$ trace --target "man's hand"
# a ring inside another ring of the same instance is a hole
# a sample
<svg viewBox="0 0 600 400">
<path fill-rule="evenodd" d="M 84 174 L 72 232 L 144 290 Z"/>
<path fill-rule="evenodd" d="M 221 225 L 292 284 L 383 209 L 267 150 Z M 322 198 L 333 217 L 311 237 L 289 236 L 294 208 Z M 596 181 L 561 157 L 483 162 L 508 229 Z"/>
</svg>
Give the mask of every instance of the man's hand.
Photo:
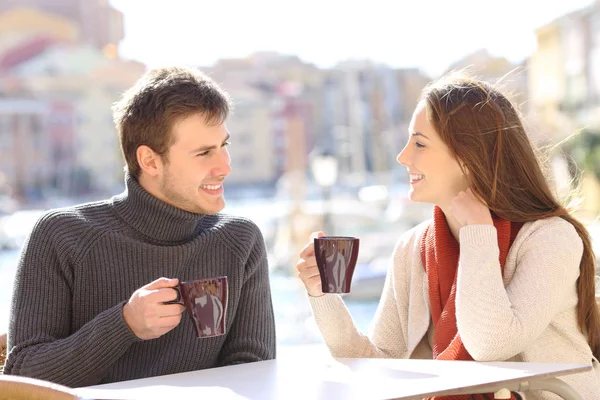
<svg viewBox="0 0 600 400">
<path fill-rule="evenodd" d="M 141 339 L 146 340 L 160 337 L 174 328 L 179 324 L 184 306 L 177 304 L 163 304 L 166 302 L 176 300 L 177 296 L 177 291 L 173 289 L 178 283 L 177 279 L 160 278 L 135 291 L 127 303 L 123 308 L 123 316 L 127 324 L 134 334 Z"/>
</svg>

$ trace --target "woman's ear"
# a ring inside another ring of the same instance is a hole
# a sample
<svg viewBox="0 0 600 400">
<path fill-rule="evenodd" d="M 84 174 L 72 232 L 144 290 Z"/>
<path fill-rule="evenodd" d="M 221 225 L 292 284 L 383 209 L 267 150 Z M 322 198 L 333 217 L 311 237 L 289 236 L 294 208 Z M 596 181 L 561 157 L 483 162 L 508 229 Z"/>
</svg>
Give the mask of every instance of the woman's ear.
<svg viewBox="0 0 600 400">
<path fill-rule="evenodd" d="M 469 171 L 465 163 L 461 160 L 459 160 L 459 164 L 465 176 L 469 176 Z"/>
</svg>

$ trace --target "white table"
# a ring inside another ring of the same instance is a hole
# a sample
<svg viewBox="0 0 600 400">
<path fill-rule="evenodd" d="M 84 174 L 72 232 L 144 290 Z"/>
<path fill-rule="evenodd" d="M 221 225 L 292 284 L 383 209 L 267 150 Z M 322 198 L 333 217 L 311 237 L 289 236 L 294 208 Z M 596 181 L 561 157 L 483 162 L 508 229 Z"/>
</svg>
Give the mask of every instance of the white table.
<svg viewBox="0 0 600 400">
<path fill-rule="evenodd" d="M 438 395 L 496 392 L 504 388 L 513 391 L 525 391 L 531 389 L 550 390 L 568 400 L 581 400 L 580 396 L 556 377 L 590 369 L 589 365 L 571 364 L 504 363 L 487 363 L 452 361 L 379 359 L 335 359 L 322 352 L 318 353 L 298 351 L 279 355 L 277 360 L 259 362 L 108 384 L 76 389 L 78 395 L 85 398 L 104 399 L 198 398 L 237 399 L 286 399 L 291 398 L 336 400 L 341 399 L 420 399 L 427 396 Z"/>
</svg>

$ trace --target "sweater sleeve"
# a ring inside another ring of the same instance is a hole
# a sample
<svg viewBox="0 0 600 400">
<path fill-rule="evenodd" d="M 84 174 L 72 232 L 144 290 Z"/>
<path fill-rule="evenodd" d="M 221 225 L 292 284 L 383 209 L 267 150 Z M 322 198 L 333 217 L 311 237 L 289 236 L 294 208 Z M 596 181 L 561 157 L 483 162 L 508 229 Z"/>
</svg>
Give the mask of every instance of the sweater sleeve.
<svg viewBox="0 0 600 400">
<path fill-rule="evenodd" d="M 73 251 L 78 232 L 74 225 L 69 223 L 69 216 L 54 212 L 45 215 L 37 223 L 24 246 L 17 269 L 12 300 L 8 339 L 8 353 L 4 374 L 20 375 L 45 380 L 72 387 L 98 384 L 112 364 L 138 339 L 130 330 L 123 319 L 122 310 L 124 303 L 117 304 L 101 313 L 74 333 L 71 329 L 72 295 L 73 271 L 70 264 L 74 262 Z"/>
<path fill-rule="evenodd" d="M 274 359 L 276 352 L 276 343 L 274 313 L 272 303 L 268 267 L 265 244 L 259 229 L 252 225 L 252 237 L 250 241 L 254 243 L 245 266 L 244 279 L 239 304 L 225 342 L 219 354 L 219 366 Z"/>
<path fill-rule="evenodd" d="M 542 226 L 531 234 L 519 248 L 516 271 L 509 285 L 505 289 L 501 273 L 496 229 L 492 226 L 476 225 L 463 227 L 460 232 L 460 259 L 457 282 L 456 308 L 458 330 L 466 348 L 476 361 L 492 361 L 509 359 L 530 346 L 548 326 L 553 318 L 567 307 L 575 307 L 577 297 L 576 286 L 583 249 L 583 244 L 573 226 L 564 219 Z"/>
<path fill-rule="evenodd" d="M 317 325 L 333 357 L 364 358 L 407 358 L 408 354 L 405 331 L 407 326 L 407 318 L 402 318 L 408 312 L 400 312 L 399 308 L 408 307 L 408 292 L 403 284 L 409 281 L 405 273 L 405 247 L 400 242 L 395 248 L 386 276 L 381 298 L 368 335 L 360 332 L 355 325 L 353 320 L 340 295 L 336 294 L 325 294 L 319 297 L 309 297 L 310 302 Z"/>
</svg>

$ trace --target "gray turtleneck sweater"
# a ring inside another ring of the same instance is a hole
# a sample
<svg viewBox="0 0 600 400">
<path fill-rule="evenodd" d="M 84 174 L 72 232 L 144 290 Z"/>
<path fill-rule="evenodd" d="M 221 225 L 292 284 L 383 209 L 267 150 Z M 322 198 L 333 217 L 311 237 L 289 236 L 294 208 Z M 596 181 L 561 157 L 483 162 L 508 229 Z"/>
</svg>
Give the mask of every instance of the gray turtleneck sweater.
<svg viewBox="0 0 600 400">
<path fill-rule="evenodd" d="M 72 387 L 78 387 L 275 358 L 275 328 L 265 247 L 260 230 L 248 219 L 223 215 L 197 215 L 168 205 L 148 193 L 132 177 L 126 177 L 126 192 L 109 200 L 48 212 L 37 222 L 22 252 L 15 280 L 8 336 L 8 356 L 4 373 L 42 379 Z M 191 320 L 185 312 L 178 326 L 159 338 L 145 341 L 136 337 L 124 321 L 122 309 L 134 291 L 160 277 L 177 278 L 181 281 L 227 275 L 229 290 L 226 335 L 197 339 Z"/>
</svg>

